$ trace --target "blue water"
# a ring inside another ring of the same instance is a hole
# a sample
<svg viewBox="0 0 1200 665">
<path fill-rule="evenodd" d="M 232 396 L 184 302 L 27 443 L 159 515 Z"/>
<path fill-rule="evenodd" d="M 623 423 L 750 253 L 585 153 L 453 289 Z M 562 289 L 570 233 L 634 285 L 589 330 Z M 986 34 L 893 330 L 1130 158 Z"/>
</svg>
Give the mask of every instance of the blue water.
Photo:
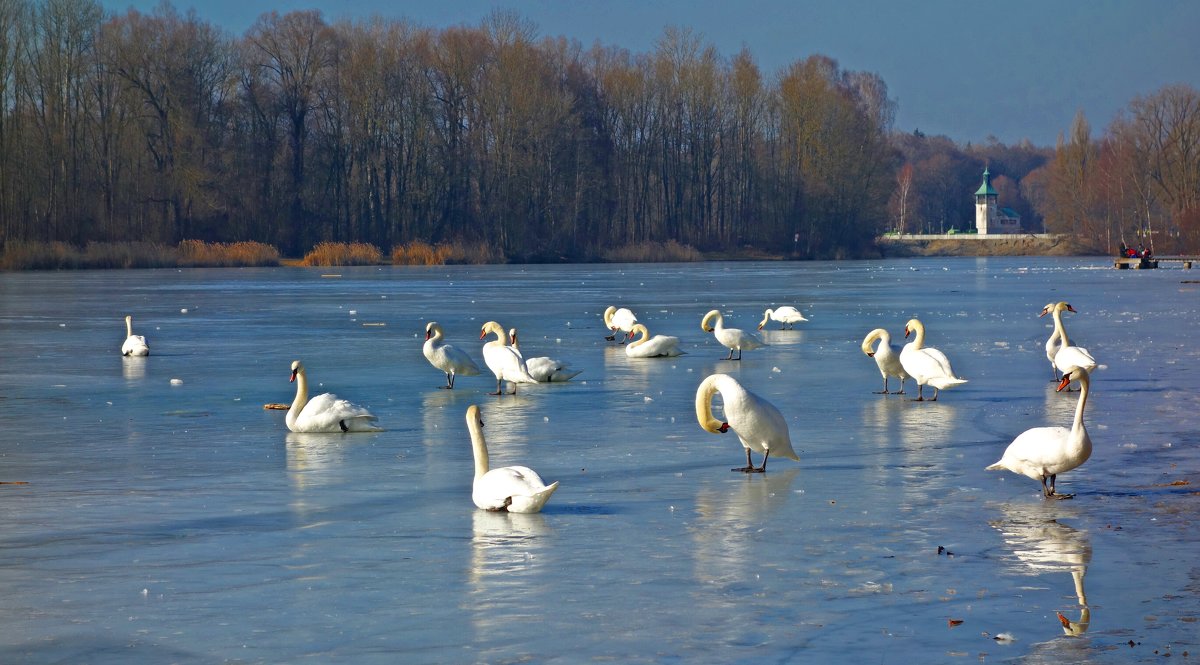
<svg viewBox="0 0 1200 665">
<path fill-rule="evenodd" d="M 1196 527 L 1200 432 L 1199 274 L 1177 269 L 1114 271 L 1103 258 L 965 258 L 853 262 L 130 271 L 0 274 L 0 482 L 0 505 L 0 662 L 711 663 L 774 662 L 1157 662 L 1200 657 L 1200 562 Z M 1024 428 L 1070 424 L 1077 396 L 1054 392 L 1043 348 L 1051 323 L 1037 312 L 1056 299 L 1073 303 L 1067 329 L 1099 359 L 1085 418 L 1096 450 L 1086 465 L 1057 479 L 1070 501 L 1044 501 L 1036 480 L 984 470 Z M 460 377 L 453 392 L 420 353 L 426 321 L 435 320 L 482 365 L 478 330 L 489 318 L 519 329 L 525 356 L 556 356 L 585 371 L 569 383 L 520 387 L 517 396 L 491 397 L 492 376 Z M 711 435 L 698 427 L 692 405 L 696 385 L 711 372 L 727 372 L 783 410 L 801 462 L 773 458 L 763 476 L 731 472 L 746 461 L 735 437 Z M 880 374 L 858 347 L 866 331 L 885 326 L 897 339 L 913 315 L 969 382 L 928 403 L 879 394 Z M 524 463 L 562 486 L 538 515 L 485 514 L 471 504 L 472 456 L 463 416 L 469 404 L 481 404 L 493 466 Z M 290 403 L 289 367 L 303 359 L 315 392 L 331 391 L 372 409 L 385 432 L 353 435 L 292 434 L 267 403 Z M 792 331 L 767 330 L 768 346 L 734 362 L 698 324 L 706 310 L 720 308 L 728 326 L 754 329 L 766 307 L 794 304 L 811 320 Z M 680 336 L 687 356 L 634 360 L 604 337 L 600 314 L 610 303 L 631 307 L 653 333 Z M 144 360 L 119 357 L 126 313 L 153 350 Z M 1076 624 L 1066 636 L 1058 612 Z"/>
</svg>

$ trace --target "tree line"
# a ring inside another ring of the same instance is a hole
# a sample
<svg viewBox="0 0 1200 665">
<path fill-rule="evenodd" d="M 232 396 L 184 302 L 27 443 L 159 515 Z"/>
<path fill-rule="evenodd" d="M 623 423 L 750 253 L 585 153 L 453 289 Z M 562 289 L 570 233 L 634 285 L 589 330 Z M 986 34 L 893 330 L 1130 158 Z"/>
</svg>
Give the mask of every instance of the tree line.
<svg viewBox="0 0 1200 665">
<path fill-rule="evenodd" d="M 151 13 L 106 14 L 94 0 L 0 0 L 0 227 L 4 239 L 43 241 L 265 242 L 294 257 L 321 242 L 366 242 L 386 249 L 411 241 L 485 243 L 512 260 L 594 259 L 607 249 L 670 241 L 713 252 L 747 246 L 808 257 L 860 256 L 872 252 L 874 236 L 885 230 L 962 230 L 973 225 L 973 192 L 987 163 L 1003 205 L 1018 209 L 1028 230 L 1067 230 L 1084 235 L 1150 226 L 1157 233 L 1178 235 L 1195 206 L 1195 181 L 1175 171 L 1195 154 L 1163 155 L 1189 139 L 1163 130 L 1152 140 L 1136 119 L 1154 100 L 1136 100 L 1122 129 L 1094 142 L 1078 127 L 1055 149 L 998 143 L 962 147 L 947 138 L 892 131 L 895 104 L 878 74 L 843 70 L 834 59 L 816 54 L 765 75 L 747 49 L 727 58 L 687 29 L 667 28 L 649 54 L 537 35 L 533 25 L 512 12 L 495 12 L 477 26 L 430 29 L 389 17 L 330 24 L 316 11 L 264 14 L 239 38 L 166 3 Z M 1157 165 L 1138 186 L 1121 178 L 1153 158 Z"/>
</svg>

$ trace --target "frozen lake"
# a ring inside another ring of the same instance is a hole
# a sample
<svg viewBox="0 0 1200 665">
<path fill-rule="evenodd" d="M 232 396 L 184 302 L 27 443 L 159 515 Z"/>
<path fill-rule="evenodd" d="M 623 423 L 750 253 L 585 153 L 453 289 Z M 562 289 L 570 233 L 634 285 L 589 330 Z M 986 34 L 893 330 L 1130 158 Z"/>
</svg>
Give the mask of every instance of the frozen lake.
<svg viewBox="0 0 1200 665">
<path fill-rule="evenodd" d="M 1098 257 L 644 265 L 224 269 L 0 274 L 0 511 L 0 663 L 360 663 L 1155 662 L 1200 657 L 1200 378 L 1200 271 L 1117 271 Z M 1042 346 L 1052 327 L 1040 308 L 1060 299 L 1079 310 L 1065 317 L 1072 340 L 1098 357 L 1085 419 L 1096 449 L 1087 464 L 1057 479 L 1071 501 L 1044 501 L 1036 480 L 985 469 L 1019 432 L 1038 425 L 1070 425 L 1078 393 L 1056 394 Z M 491 397 L 492 376 L 459 377 L 453 392 L 421 355 L 425 323 L 434 320 L 482 365 L 478 330 L 489 318 L 520 330 L 524 355 L 564 359 L 584 372 L 566 384 L 520 386 L 518 396 Z M 764 475 L 731 473 L 746 460 L 734 434 L 707 434 L 696 422 L 692 400 L 700 380 L 727 372 L 783 410 L 801 462 L 772 458 Z M 886 327 L 897 340 L 914 315 L 969 383 L 922 404 L 901 395 L 878 395 L 880 374 L 858 346 L 871 328 Z M 540 515 L 485 514 L 471 504 L 472 455 L 463 413 L 480 404 L 494 466 L 524 463 L 562 485 Z M 291 402 L 290 362 L 303 359 L 315 393 L 330 391 L 371 408 L 386 432 L 343 435 L 293 435 L 264 403 Z M 793 303 L 811 320 L 788 332 L 770 324 L 766 346 L 733 363 L 699 323 L 706 310 L 721 308 L 728 326 L 754 329 L 766 307 Z M 635 361 L 604 337 L 601 313 L 610 303 L 631 307 L 653 333 L 680 336 L 687 356 Z M 120 357 L 126 313 L 153 350 L 147 359 Z"/>
</svg>

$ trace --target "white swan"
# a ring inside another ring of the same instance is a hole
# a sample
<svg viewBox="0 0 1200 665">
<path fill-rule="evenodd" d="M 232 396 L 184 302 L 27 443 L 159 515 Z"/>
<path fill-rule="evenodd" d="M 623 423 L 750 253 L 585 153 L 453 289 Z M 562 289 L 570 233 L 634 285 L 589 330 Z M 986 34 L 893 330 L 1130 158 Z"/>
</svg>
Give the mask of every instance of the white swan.
<svg viewBox="0 0 1200 665">
<path fill-rule="evenodd" d="M 1072 380 L 1080 384 L 1080 393 L 1071 430 L 1060 426 L 1030 428 L 1018 436 L 1010 443 L 1000 460 L 985 469 L 990 470 L 1008 470 L 1042 482 L 1043 495 L 1047 498 L 1061 499 L 1073 496 L 1056 494 L 1055 483 L 1057 475 L 1079 467 L 1089 458 L 1092 452 L 1092 443 L 1084 425 L 1083 416 L 1089 390 L 1090 376 L 1087 370 L 1079 367 L 1067 368 L 1058 387 L 1059 392 L 1064 390 Z"/>
<path fill-rule="evenodd" d="M 1054 360 L 1057 353 L 1062 347 L 1062 342 L 1058 327 L 1056 324 L 1045 344 L 1045 351 L 1051 367 L 1053 377 L 1052 382 L 1057 383 L 1060 379 L 1059 372 L 1055 364 Z M 1053 311 L 1057 303 L 1047 303 L 1039 315 L 1039 318 Z"/>
<path fill-rule="evenodd" d="M 1062 320 L 1062 311 L 1077 312 L 1068 302 L 1058 302 L 1050 309 L 1055 323 L 1055 333 L 1059 336 L 1060 346 L 1053 358 L 1053 363 L 1056 369 L 1064 373 L 1071 367 L 1082 367 L 1090 373 L 1096 369 L 1097 363 L 1088 350 L 1071 344 Z M 1047 345 L 1047 354 L 1050 345 L 1048 340 Z M 1043 309 L 1043 314 L 1047 311 Z"/>
<path fill-rule="evenodd" d="M 383 431 L 373 423 L 378 419 L 362 407 L 342 399 L 331 393 L 320 394 L 310 400 L 308 394 L 306 371 L 300 360 L 292 362 L 290 382 L 295 382 L 297 386 L 296 396 L 286 416 L 286 423 L 289 431 L 305 433 Z"/>
<path fill-rule="evenodd" d="M 146 340 L 142 335 L 134 335 L 132 331 L 132 316 L 128 315 L 125 318 L 127 330 L 127 337 L 121 348 L 121 352 L 123 356 L 149 356 L 149 349 Z"/>
<path fill-rule="evenodd" d="M 713 332 L 717 342 L 730 349 L 728 360 L 741 360 L 742 351 L 756 349 L 766 345 L 755 334 L 734 328 L 724 328 L 723 317 L 719 311 L 714 309 L 708 312 L 702 320 L 701 327 L 705 332 Z M 739 357 L 733 359 L 733 353 L 736 348 Z M 708 322 L 715 320 L 714 326 L 710 327 Z"/>
<path fill-rule="evenodd" d="M 515 513 L 538 513 L 559 485 L 558 481 L 547 486 L 536 472 L 525 466 L 510 466 L 489 470 L 489 458 L 483 431 L 483 422 L 477 405 L 470 405 L 466 413 L 466 420 L 473 447 L 475 467 L 472 496 L 473 501 L 478 508 L 493 511 L 505 510 Z"/>
<path fill-rule="evenodd" d="M 583 371 L 569 368 L 568 364 L 548 357 L 525 358 L 526 367 L 529 374 L 539 383 L 556 382 L 566 382 Z M 509 341 L 512 348 L 519 350 L 518 334 L 516 328 L 510 328 L 509 333 Z"/>
<path fill-rule="evenodd" d="M 758 330 L 762 330 L 769 320 L 773 320 L 782 323 L 781 329 L 789 329 L 794 327 L 794 323 L 808 321 L 795 307 L 789 306 L 784 306 L 776 309 L 769 309 L 765 310 L 763 319 L 758 326 Z"/>
<path fill-rule="evenodd" d="M 910 375 L 905 371 L 895 347 L 891 344 L 890 335 L 885 329 L 878 328 L 871 331 L 864 339 L 861 346 L 862 351 L 869 357 L 874 359 L 883 378 L 883 389 L 875 394 L 891 394 L 888 389 L 888 378 L 893 375 L 901 380 L 901 389 L 894 394 L 905 394 L 904 382 Z M 873 349 L 872 344 L 879 339 L 878 347 Z"/>
<path fill-rule="evenodd" d="M 697 419 L 702 428 L 713 433 L 725 433 L 732 427 L 746 451 L 747 466 L 730 470 L 746 472 L 764 472 L 768 458 L 773 452 L 777 456 L 799 461 L 799 458 L 792 448 L 786 419 L 774 405 L 742 387 L 736 379 L 724 374 L 714 374 L 703 380 L 697 389 L 695 403 Z M 726 422 L 717 421 L 713 416 L 711 404 L 713 396 L 717 391 L 721 394 Z M 751 450 L 764 454 L 762 467 L 754 467 L 751 460 Z"/>
<path fill-rule="evenodd" d="M 923 386 L 927 384 L 934 386 L 935 391 L 932 401 L 936 401 L 940 390 L 967 383 L 967 380 L 956 376 L 947 357 L 938 349 L 924 347 L 925 328 L 918 319 L 914 318 L 906 323 L 905 332 L 906 339 L 910 333 L 915 334 L 914 340 L 902 348 L 899 358 L 905 372 L 918 383 L 918 401 L 923 401 Z"/>
<path fill-rule="evenodd" d="M 618 308 L 615 306 L 609 306 L 603 314 L 604 323 L 606 328 L 612 331 L 622 331 L 626 333 L 622 342 L 628 341 L 632 327 L 638 322 L 637 318 L 632 311 L 627 308 Z M 614 334 L 605 337 L 606 340 L 611 341 L 615 340 L 616 335 Z"/>
<path fill-rule="evenodd" d="M 651 338 L 648 330 L 645 325 L 638 323 L 633 326 L 629 336 L 634 337 L 640 334 L 642 336 L 626 346 L 625 350 L 628 357 L 637 358 L 666 357 L 675 357 L 685 354 L 678 347 L 680 338 L 672 336 L 657 335 Z"/>
<path fill-rule="evenodd" d="M 480 374 L 480 369 L 474 361 L 463 351 L 449 344 L 443 343 L 443 328 L 436 322 L 429 322 L 426 327 L 426 336 L 423 348 L 423 354 L 432 366 L 446 373 L 447 385 L 438 388 L 453 389 L 456 375 L 473 376 Z"/>
<path fill-rule="evenodd" d="M 487 342 L 483 347 L 483 354 L 485 363 L 497 378 L 497 388 L 495 392 L 488 394 L 497 395 L 503 394 L 503 381 L 507 380 L 514 385 L 512 394 L 516 394 L 516 383 L 527 383 L 534 384 L 538 382 L 534 377 L 529 374 L 525 361 L 519 350 L 508 345 L 506 335 L 502 326 L 494 321 L 487 321 L 481 329 L 480 340 L 484 339 L 489 334 L 495 334 L 497 339 Z"/>
</svg>

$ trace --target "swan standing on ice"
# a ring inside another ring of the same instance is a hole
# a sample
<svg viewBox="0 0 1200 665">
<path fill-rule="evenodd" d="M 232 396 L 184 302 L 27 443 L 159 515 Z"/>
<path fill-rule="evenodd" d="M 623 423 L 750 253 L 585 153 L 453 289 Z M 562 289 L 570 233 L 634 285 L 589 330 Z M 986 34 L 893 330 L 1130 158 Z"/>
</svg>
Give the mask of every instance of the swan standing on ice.
<svg viewBox="0 0 1200 665">
<path fill-rule="evenodd" d="M 489 458 L 483 431 L 483 422 L 477 405 L 470 405 L 466 413 L 466 420 L 473 447 L 475 470 L 472 495 L 473 501 L 478 508 L 491 511 L 507 511 L 515 513 L 538 513 L 559 485 L 558 481 L 547 486 L 536 472 L 525 466 L 510 466 L 489 470 Z"/>
<path fill-rule="evenodd" d="M 489 334 L 495 334 L 497 339 L 487 342 L 483 347 L 483 354 L 485 363 L 497 378 L 497 388 L 495 392 L 488 394 L 497 395 L 503 394 L 503 381 L 507 380 L 514 385 L 512 394 L 516 394 L 516 383 L 537 384 L 537 380 L 529 374 L 525 361 L 519 350 L 508 345 L 506 335 L 502 326 L 494 321 L 487 321 L 481 329 L 480 340 L 484 339 Z"/>
<path fill-rule="evenodd" d="M 724 374 L 714 374 L 703 380 L 697 389 L 695 403 L 697 419 L 702 428 L 712 433 L 725 433 L 732 427 L 746 451 L 747 466 L 730 469 L 734 471 L 761 473 L 765 471 L 767 460 L 771 453 L 799 462 L 799 458 L 792 448 L 787 423 L 780 411 L 771 403 L 742 387 L 736 379 Z M 718 391 L 721 395 L 726 422 L 717 421 L 712 414 L 712 398 Z M 764 454 L 762 466 L 754 467 L 751 460 L 751 450 Z"/>
<path fill-rule="evenodd" d="M 947 357 L 938 349 L 924 347 L 925 330 L 923 324 L 914 317 L 906 324 L 905 331 L 906 339 L 910 333 L 915 334 L 914 340 L 902 348 L 899 358 L 905 372 L 918 383 L 918 397 L 916 401 L 923 401 L 923 386 L 927 384 L 934 386 L 935 391 L 932 401 L 937 401 L 939 390 L 967 383 L 965 379 L 956 376 Z"/>
<path fill-rule="evenodd" d="M 525 358 L 526 367 L 529 374 L 539 383 L 556 382 L 566 382 L 583 371 L 569 368 L 568 364 L 548 357 Z M 519 343 L 516 329 L 509 329 L 509 340 L 511 348 L 519 350 Z"/>
<path fill-rule="evenodd" d="M 1052 313 L 1055 324 L 1055 332 L 1059 338 L 1060 345 L 1053 358 L 1053 363 L 1056 369 L 1064 373 L 1071 367 L 1081 367 L 1090 373 L 1096 369 L 1097 363 L 1088 350 L 1071 344 L 1062 321 L 1062 311 L 1077 312 L 1068 302 L 1060 302 L 1043 309 L 1042 316 L 1048 312 Z M 1047 345 L 1047 354 L 1050 350 L 1050 344 L 1048 340 Z"/>
<path fill-rule="evenodd" d="M 301 362 L 297 360 L 292 363 L 290 382 L 295 382 L 297 386 L 296 396 L 286 416 L 286 423 L 289 430 L 293 432 L 314 433 L 319 432 L 369 432 L 382 430 L 373 423 L 378 419 L 362 407 L 342 399 L 331 393 L 320 394 L 309 400 L 306 371 Z"/>
<path fill-rule="evenodd" d="M 632 328 L 638 321 L 633 312 L 627 308 L 618 308 L 615 306 L 610 306 L 604 311 L 603 318 L 605 327 L 611 331 L 621 331 L 625 333 L 622 343 L 628 341 Z M 614 342 L 616 335 L 614 334 L 606 336 L 606 340 Z"/>
<path fill-rule="evenodd" d="M 1044 498 L 1067 499 L 1074 495 L 1058 495 L 1055 488 L 1056 476 L 1079 467 L 1089 458 L 1092 452 L 1092 443 L 1084 425 L 1083 416 L 1089 390 L 1090 376 L 1087 370 L 1079 367 L 1067 368 L 1057 390 L 1065 390 L 1071 381 L 1079 382 L 1080 392 L 1072 427 L 1068 429 L 1060 426 L 1038 427 L 1027 430 L 1014 439 L 1007 448 L 1000 460 L 985 469 L 990 470 L 1007 470 L 1041 481 Z"/>
<path fill-rule="evenodd" d="M 723 317 L 719 311 L 714 309 L 708 312 L 702 320 L 701 327 L 705 332 L 713 332 L 717 342 L 730 349 L 728 360 L 741 360 L 742 350 L 753 350 L 765 346 L 761 339 L 752 333 L 734 328 L 724 328 Z M 733 353 L 736 348 L 739 357 L 733 359 Z M 714 325 L 710 327 L 708 322 L 716 320 Z"/>
<path fill-rule="evenodd" d="M 633 326 L 630 336 L 633 337 L 640 334 L 642 336 L 625 347 L 627 356 L 633 358 L 672 357 L 679 356 L 685 353 L 678 348 L 680 338 L 672 336 L 657 335 L 651 338 L 646 326 L 640 323 Z"/>
<path fill-rule="evenodd" d="M 862 351 L 869 357 L 874 359 L 883 378 L 883 391 L 876 391 L 876 394 L 891 394 L 888 389 L 888 379 L 890 375 L 901 379 L 901 389 L 893 394 L 905 394 L 904 382 L 909 376 L 901 364 L 899 355 L 890 340 L 890 334 L 884 329 L 878 328 L 871 331 L 864 339 L 861 346 Z M 872 344 L 879 339 L 879 346 L 873 350 Z"/>
<path fill-rule="evenodd" d="M 792 329 L 795 323 L 800 322 L 808 321 L 795 307 L 789 306 L 784 306 L 776 309 L 769 309 L 765 310 L 763 319 L 756 328 L 761 331 L 768 322 L 772 320 L 782 323 L 781 329 Z"/>
<path fill-rule="evenodd" d="M 473 376 L 480 374 L 480 369 L 474 361 L 463 351 L 449 344 L 443 343 L 443 328 L 436 322 L 429 322 L 426 327 L 426 336 L 423 348 L 423 354 L 432 366 L 446 373 L 447 385 L 438 388 L 453 389 L 456 375 Z"/>
<path fill-rule="evenodd" d="M 132 315 L 127 315 L 125 319 L 127 330 L 127 337 L 121 348 L 121 352 L 123 356 L 149 356 L 149 349 L 145 339 L 142 335 L 135 335 L 132 331 Z"/>
<path fill-rule="evenodd" d="M 1060 378 L 1058 369 L 1055 364 L 1055 356 L 1062 347 L 1062 342 L 1057 322 L 1045 344 L 1045 351 L 1051 367 L 1053 377 L 1052 382 L 1058 383 Z M 1047 303 L 1039 315 L 1039 318 L 1054 310 L 1056 303 Z M 1069 311 L 1074 311 L 1073 308 Z"/>
</svg>

